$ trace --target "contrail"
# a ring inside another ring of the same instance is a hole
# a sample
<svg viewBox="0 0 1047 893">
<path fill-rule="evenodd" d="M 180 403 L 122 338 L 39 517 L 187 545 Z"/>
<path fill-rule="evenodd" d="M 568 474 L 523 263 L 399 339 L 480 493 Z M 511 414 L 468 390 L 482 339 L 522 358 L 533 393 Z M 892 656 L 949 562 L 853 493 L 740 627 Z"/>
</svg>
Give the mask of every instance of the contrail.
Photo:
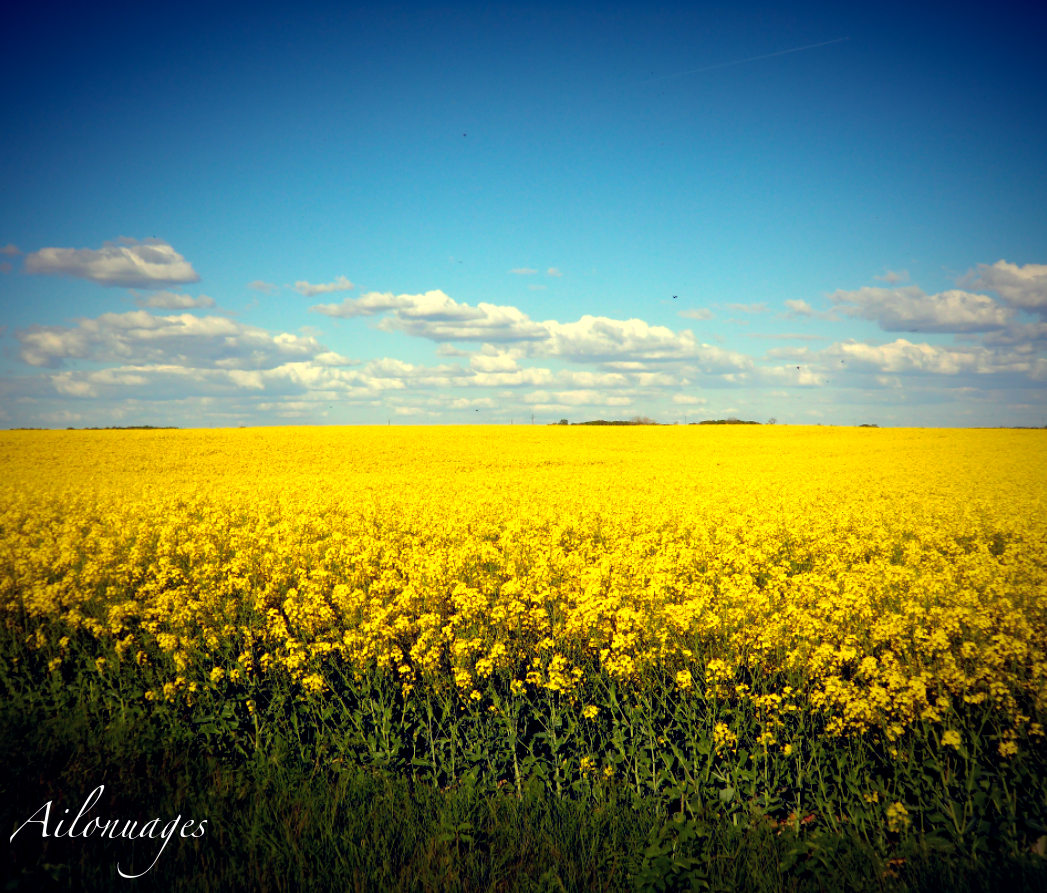
<svg viewBox="0 0 1047 893">
<path fill-rule="evenodd" d="M 850 37 L 846 37 L 820 43 L 749 58 L 700 68 L 662 77 L 652 78 L 638 83 L 643 84 L 670 79 L 682 76 L 745 63 L 815 48 L 849 40 Z"/>
</svg>

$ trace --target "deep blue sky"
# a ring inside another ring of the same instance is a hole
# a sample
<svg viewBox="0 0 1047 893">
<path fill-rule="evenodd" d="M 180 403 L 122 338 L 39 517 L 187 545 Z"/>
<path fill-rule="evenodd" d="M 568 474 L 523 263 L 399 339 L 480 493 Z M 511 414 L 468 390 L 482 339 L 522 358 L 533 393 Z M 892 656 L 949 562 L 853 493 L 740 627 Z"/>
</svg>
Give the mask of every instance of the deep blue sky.
<svg viewBox="0 0 1047 893">
<path fill-rule="evenodd" d="M 463 423 L 651 416 L 662 421 L 734 416 L 779 422 L 949 426 L 1047 423 L 1047 74 L 1041 25 L 1018 6 L 809 5 L 800 10 L 758 5 L 391 5 L 359 10 L 305 3 L 283 7 L 22 9 L 5 19 L 0 68 L 5 86 L 0 148 L 0 427 L 120 424 Z"/>
</svg>

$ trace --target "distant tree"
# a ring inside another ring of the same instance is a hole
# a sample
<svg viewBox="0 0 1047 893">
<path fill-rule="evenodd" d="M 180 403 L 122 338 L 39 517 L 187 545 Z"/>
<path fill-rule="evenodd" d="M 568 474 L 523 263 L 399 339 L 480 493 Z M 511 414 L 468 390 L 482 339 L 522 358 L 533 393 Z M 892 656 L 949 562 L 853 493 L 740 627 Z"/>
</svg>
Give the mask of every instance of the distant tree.
<svg viewBox="0 0 1047 893">
<path fill-rule="evenodd" d="M 773 417 L 768 420 L 767 424 L 770 425 L 775 425 L 776 423 L 776 418 Z"/>
<path fill-rule="evenodd" d="M 640 415 L 635 415 L 630 421 L 631 424 L 640 425 L 657 425 L 656 421 L 648 417 Z"/>
<path fill-rule="evenodd" d="M 566 419 L 562 419 L 557 423 L 560 425 L 565 425 L 563 426 L 569 425 L 569 421 Z"/>
</svg>

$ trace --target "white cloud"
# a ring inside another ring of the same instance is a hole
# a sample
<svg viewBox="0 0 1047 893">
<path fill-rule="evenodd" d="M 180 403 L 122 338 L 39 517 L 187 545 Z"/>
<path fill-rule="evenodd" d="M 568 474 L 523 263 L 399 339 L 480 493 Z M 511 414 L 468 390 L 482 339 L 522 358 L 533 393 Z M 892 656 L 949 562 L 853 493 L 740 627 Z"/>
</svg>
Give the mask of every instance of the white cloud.
<svg viewBox="0 0 1047 893">
<path fill-rule="evenodd" d="M 698 320 L 710 320 L 714 318 L 714 314 L 707 308 L 698 308 L 694 309 L 687 309 L 679 311 L 678 314 L 681 317 Z"/>
<path fill-rule="evenodd" d="M 563 275 L 561 271 L 554 267 L 550 267 L 547 271 L 547 275 L 555 277 L 560 277 Z"/>
<path fill-rule="evenodd" d="M 983 332 L 1006 327 L 1014 314 L 1013 310 L 997 304 L 991 297 L 958 290 L 951 290 L 929 296 L 916 286 L 907 286 L 894 289 L 866 287 L 853 291 L 839 290 L 828 296 L 846 315 L 876 321 L 883 331 L 964 332 Z"/>
<path fill-rule="evenodd" d="M 1047 360 L 1039 359 L 1026 352 L 1003 352 L 980 347 L 944 347 L 912 343 L 905 339 L 882 345 L 863 344 L 853 341 L 843 342 L 826 349 L 822 354 L 831 357 L 841 357 L 859 371 L 874 371 L 882 373 L 922 373 L 940 375 L 956 375 L 962 373 L 971 373 L 983 375 L 1005 373 L 1019 374 L 1037 380 L 1047 375 Z"/>
<path fill-rule="evenodd" d="M 9 243 L 9 244 L 0 248 L 0 256 L 14 257 L 23 254 L 15 245 Z"/>
<path fill-rule="evenodd" d="M 547 287 L 544 285 L 528 284 L 528 288 L 532 290 L 545 290 Z"/>
<path fill-rule="evenodd" d="M 74 380 L 72 373 L 61 373 L 50 377 L 56 392 L 65 396 L 80 397 L 98 397 L 97 389 L 88 381 L 82 380 Z"/>
<path fill-rule="evenodd" d="M 905 270 L 899 272 L 895 272 L 888 269 L 883 276 L 874 276 L 875 279 L 886 282 L 890 285 L 894 285 L 900 282 L 909 282 L 909 273 Z"/>
<path fill-rule="evenodd" d="M 763 302 L 749 304 L 729 303 L 726 306 L 730 309 L 748 314 L 752 314 L 768 312 L 769 307 Z"/>
<path fill-rule="evenodd" d="M 702 348 L 688 329 L 677 333 L 664 326 L 652 326 L 640 319 L 619 320 L 585 315 L 576 322 L 563 324 L 553 321 L 542 323 L 548 337 L 533 347 L 536 352 L 548 356 L 556 356 L 577 360 L 603 360 L 618 362 L 628 359 L 639 360 L 658 360 L 681 359 L 698 355 Z"/>
<path fill-rule="evenodd" d="M 136 305 L 142 308 L 163 309 L 180 309 L 209 308 L 215 306 L 215 300 L 205 295 L 194 298 L 186 294 L 180 294 L 167 291 L 160 291 L 144 296 L 136 296 L 135 301 Z"/>
<path fill-rule="evenodd" d="M 395 406 L 393 410 L 394 415 L 401 416 L 415 417 L 419 416 L 436 417 L 441 415 L 440 411 L 427 410 L 420 407 L 408 406 Z"/>
<path fill-rule="evenodd" d="M 335 318 L 353 318 L 359 316 L 369 316 L 393 309 L 406 308 L 412 306 L 416 296 L 403 295 L 398 297 L 388 293 L 370 292 L 357 299 L 346 298 L 339 304 L 326 304 L 311 306 L 310 311 L 317 312 Z"/>
<path fill-rule="evenodd" d="M 188 262 L 167 243 L 158 239 L 147 239 L 143 241 L 121 237 L 114 242 L 105 242 L 101 249 L 44 248 L 27 256 L 24 263 L 25 272 L 33 274 L 63 275 L 86 279 L 105 286 L 153 288 L 199 281 L 200 277 Z"/>
<path fill-rule="evenodd" d="M 672 398 L 673 404 L 692 406 L 690 405 L 699 406 L 706 405 L 708 402 L 706 398 L 683 394 L 675 394 Z"/>
<path fill-rule="evenodd" d="M 380 309 L 396 308 L 395 316 L 382 321 L 378 327 L 385 331 L 401 331 L 409 335 L 427 338 L 434 341 L 476 341 L 497 342 L 539 340 L 547 339 L 549 333 L 543 326 L 530 320 L 528 316 L 515 307 L 494 305 L 482 302 L 476 307 L 454 301 L 441 291 L 435 290 L 422 295 L 380 296 L 383 305 Z M 343 312 L 334 315 L 348 315 Z"/>
<path fill-rule="evenodd" d="M 804 300 L 796 300 L 788 299 L 783 302 L 787 308 L 786 312 L 778 315 L 778 319 L 816 319 L 834 321 L 838 321 L 839 317 L 833 310 L 825 311 L 817 311 Z"/>
<path fill-rule="evenodd" d="M 816 311 L 804 300 L 795 300 L 787 299 L 784 303 L 791 313 L 797 316 L 812 317 Z"/>
<path fill-rule="evenodd" d="M 569 390 L 557 392 L 536 391 L 523 397 L 523 401 L 528 404 L 552 405 L 565 407 L 570 406 L 604 406 L 609 407 L 628 406 L 633 402 L 629 397 L 593 390 Z"/>
<path fill-rule="evenodd" d="M 1025 324 L 1012 324 L 1007 329 L 989 333 L 984 336 L 982 340 L 984 344 L 1005 345 L 1026 345 L 1031 348 L 1035 342 L 1047 342 L 1047 322 L 1038 322 Z"/>
<path fill-rule="evenodd" d="M 689 358 L 720 363 L 727 353 L 698 343 L 690 330 L 675 332 L 663 326 L 652 326 L 640 319 L 618 320 L 587 315 L 574 322 L 534 321 L 516 307 L 494 305 L 482 302 L 475 307 L 454 301 L 439 289 L 419 295 L 367 294 L 358 299 L 346 299 L 338 305 L 316 305 L 311 310 L 340 319 L 374 315 L 390 309 L 393 313 L 378 324 L 380 331 L 395 331 L 440 342 L 457 341 L 481 341 L 489 343 L 519 343 L 529 356 L 559 357 L 578 362 L 594 361 L 611 363 L 665 361 Z"/>
<path fill-rule="evenodd" d="M 76 327 L 38 325 L 14 332 L 21 346 L 19 357 L 31 366 L 58 368 L 71 359 L 128 364 L 172 364 L 234 369 L 259 369 L 276 366 L 293 359 L 311 359 L 331 353 L 315 339 L 283 333 L 274 336 L 265 330 L 216 316 L 197 317 L 190 314 L 159 316 L 140 310 L 121 314 L 105 314 L 93 319 L 80 319 Z"/>
<path fill-rule="evenodd" d="M 438 356 L 453 357 L 469 357 L 473 355 L 472 352 L 459 349 L 447 343 L 442 343 L 437 346 L 436 352 Z"/>
<path fill-rule="evenodd" d="M 1047 316 L 1047 265 L 1037 264 L 1028 264 L 1020 266 L 1001 260 L 992 265 L 978 264 L 976 271 L 970 271 L 957 283 L 966 287 L 978 287 L 993 291 L 1011 306 L 1035 312 L 1041 315 Z"/>
<path fill-rule="evenodd" d="M 247 287 L 259 291 L 266 293 L 270 293 L 278 287 L 275 284 L 266 282 L 262 280 L 255 280 L 247 284 Z"/>
<path fill-rule="evenodd" d="M 295 288 L 302 296 L 311 297 L 320 294 L 352 290 L 355 286 L 344 276 L 339 276 L 336 280 L 330 283 L 322 284 L 311 284 L 304 280 L 295 282 Z"/>
<path fill-rule="evenodd" d="M 485 345 L 485 351 L 471 356 L 469 367 L 480 372 L 510 372 L 519 369 L 515 352 L 503 352 L 491 349 L 489 345 Z"/>
<path fill-rule="evenodd" d="M 649 364 L 635 361 L 610 361 L 600 364 L 605 368 L 621 370 L 625 372 L 642 371 L 649 369 Z"/>
<path fill-rule="evenodd" d="M 521 275 L 530 275 L 535 274 L 539 271 L 529 268 L 514 268 L 509 271 L 510 274 Z"/>
</svg>

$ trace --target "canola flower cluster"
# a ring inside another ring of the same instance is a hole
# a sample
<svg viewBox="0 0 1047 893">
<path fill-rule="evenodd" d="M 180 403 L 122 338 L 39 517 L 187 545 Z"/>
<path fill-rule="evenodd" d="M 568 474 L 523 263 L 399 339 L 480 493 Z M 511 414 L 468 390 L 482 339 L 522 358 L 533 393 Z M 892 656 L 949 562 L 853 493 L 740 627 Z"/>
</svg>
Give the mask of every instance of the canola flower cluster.
<svg viewBox="0 0 1047 893">
<path fill-rule="evenodd" d="M 0 614 L 58 672 L 71 641 L 98 640 L 118 663 L 167 659 L 171 676 L 153 698 L 190 697 L 201 684 L 286 674 L 306 692 L 322 692 L 332 660 L 358 673 L 394 673 L 404 692 L 452 688 L 483 709 L 493 685 L 515 695 L 538 691 L 561 696 L 592 719 L 600 706 L 585 703 L 591 680 L 602 677 L 627 690 L 674 679 L 678 695 L 749 702 L 764 719 L 761 745 L 792 747 L 775 736 L 790 712 L 817 714 L 832 737 L 877 731 L 894 741 L 917 721 L 941 726 L 943 747 L 962 747 L 953 717 L 959 704 L 988 704 L 1011 729 L 998 747 L 1002 757 L 1016 754 L 1021 735 L 1042 736 L 1047 690 L 1047 440 L 1037 431 L 941 431 L 810 428 L 520 428 L 358 428 L 119 432 L 7 432 L 0 439 Z M 734 733 L 722 723 L 715 730 L 717 749 L 736 746 Z"/>
</svg>

